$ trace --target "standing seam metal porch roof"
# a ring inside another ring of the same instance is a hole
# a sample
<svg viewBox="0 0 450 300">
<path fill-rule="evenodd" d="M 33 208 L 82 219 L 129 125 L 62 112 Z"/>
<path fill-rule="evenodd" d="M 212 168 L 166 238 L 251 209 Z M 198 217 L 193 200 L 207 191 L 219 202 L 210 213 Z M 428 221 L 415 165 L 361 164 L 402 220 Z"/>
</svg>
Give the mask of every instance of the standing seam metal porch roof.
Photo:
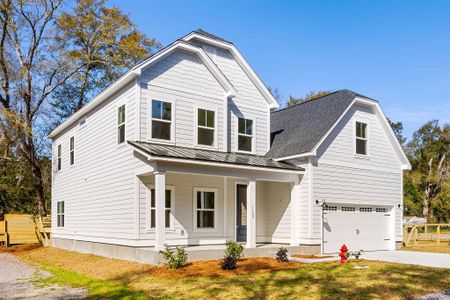
<svg viewBox="0 0 450 300">
<path fill-rule="evenodd" d="M 179 159 L 186 159 L 196 161 L 211 162 L 235 165 L 239 165 L 263 168 L 268 168 L 295 171 L 304 171 L 303 168 L 283 162 L 278 162 L 270 158 L 262 156 L 250 154 L 231 152 L 223 152 L 212 150 L 208 150 L 191 148 L 178 146 L 168 145 L 137 141 L 126 141 L 132 146 L 152 156 L 159 157 L 163 157 Z"/>
</svg>

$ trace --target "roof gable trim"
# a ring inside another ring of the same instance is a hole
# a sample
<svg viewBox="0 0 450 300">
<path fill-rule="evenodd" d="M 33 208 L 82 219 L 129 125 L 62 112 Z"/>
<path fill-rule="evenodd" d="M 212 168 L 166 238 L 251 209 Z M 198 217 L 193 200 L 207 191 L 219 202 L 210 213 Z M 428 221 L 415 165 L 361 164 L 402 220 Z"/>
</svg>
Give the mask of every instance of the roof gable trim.
<svg viewBox="0 0 450 300">
<path fill-rule="evenodd" d="M 229 51 L 247 75 L 252 82 L 263 96 L 271 109 L 276 109 L 280 107 L 279 103 L 277 101 L 256 73 L 250 66 L 234 45 L 211 38 L 201 34 L 197 32 L 192 32 L 184 37 L 183 38 L 184 41 L 189 41 L 193 39 L 197 39 L 201 41 Z"/>
</svg>

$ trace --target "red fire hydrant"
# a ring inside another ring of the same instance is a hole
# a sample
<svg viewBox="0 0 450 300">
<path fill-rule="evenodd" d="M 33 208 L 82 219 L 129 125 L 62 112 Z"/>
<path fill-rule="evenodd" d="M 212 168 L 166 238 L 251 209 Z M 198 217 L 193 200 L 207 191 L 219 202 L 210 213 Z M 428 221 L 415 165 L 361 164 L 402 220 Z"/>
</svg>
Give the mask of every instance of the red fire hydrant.
<svg viewBox="0 0 450 300">
<path fill-rule="evenodd" d="M 348 251 L 347 245 L 343 244 L 340 249 L 340 251 L 339 255 L 341 258 L 341 264 L 345 264 L 347 260 L 346 254 Z"/>
</svg>

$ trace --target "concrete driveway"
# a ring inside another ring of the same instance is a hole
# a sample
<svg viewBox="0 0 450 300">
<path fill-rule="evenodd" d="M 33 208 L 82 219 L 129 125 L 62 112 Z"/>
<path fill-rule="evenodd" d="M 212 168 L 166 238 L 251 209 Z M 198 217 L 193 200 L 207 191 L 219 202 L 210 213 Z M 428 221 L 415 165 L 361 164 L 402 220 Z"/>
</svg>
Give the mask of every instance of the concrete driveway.
<svg viewBox="0 0 450 300">
<path fill-rule="evenodd" d="M 407 264 L 419 265 L 423 266 L 441 268 L 446 268 L 450 269 L 450 254 L 438 253 L 417 252 L 409 251 L 377 251 L 373 252 L 365 252 L 361 258 L 371 260 L 391 262 Z"/>
</svg>

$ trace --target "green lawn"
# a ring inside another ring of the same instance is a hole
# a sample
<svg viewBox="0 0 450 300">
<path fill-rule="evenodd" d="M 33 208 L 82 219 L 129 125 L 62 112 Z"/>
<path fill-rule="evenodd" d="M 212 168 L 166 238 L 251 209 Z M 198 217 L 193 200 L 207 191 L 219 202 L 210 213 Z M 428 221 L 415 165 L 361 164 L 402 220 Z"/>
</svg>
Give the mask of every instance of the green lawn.
<svg viewBox="0 0 450 300">
<path fill-rule="evenodd" d="M 257 299 L 407 299 L 450 288 L 450 270 L 370 261 L 354 261 L 342 267 L 338 262 L 332 262 L 309 265 L 301 265 L 295 269 L 245 275 L 217 276 L 201 276 L 162 278 L 154 267 L 133 263 L 49 248 L 41 248 L 22 252 L 14 253 L 27 262 L 38 265 L 56 275 L 46 280 L 48 282 L 88 288 L 91 296 L 95 298 L 122 299 L 220 299 L 228 298 Z M 356 265 L 370 267 L 367 269 L 353 269 Z M 190 268 L 196 268 L 195 262 Z"/>
</svg>

